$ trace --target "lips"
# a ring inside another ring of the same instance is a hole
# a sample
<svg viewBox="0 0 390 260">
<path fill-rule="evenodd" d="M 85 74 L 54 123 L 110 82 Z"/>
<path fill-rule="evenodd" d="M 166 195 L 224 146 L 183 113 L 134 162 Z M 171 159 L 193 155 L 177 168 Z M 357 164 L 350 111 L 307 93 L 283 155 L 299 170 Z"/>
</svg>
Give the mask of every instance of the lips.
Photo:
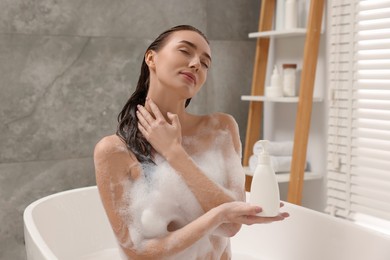
<svg viewBox="0 0 390 260">
<path fill-rule="evenodd" d="M 191 80 L 196 84 L 196 78 L 194 74 L 190 72 L 181 72 L 181 74 L 185 75 L 187 77 Z"/>
</svg>

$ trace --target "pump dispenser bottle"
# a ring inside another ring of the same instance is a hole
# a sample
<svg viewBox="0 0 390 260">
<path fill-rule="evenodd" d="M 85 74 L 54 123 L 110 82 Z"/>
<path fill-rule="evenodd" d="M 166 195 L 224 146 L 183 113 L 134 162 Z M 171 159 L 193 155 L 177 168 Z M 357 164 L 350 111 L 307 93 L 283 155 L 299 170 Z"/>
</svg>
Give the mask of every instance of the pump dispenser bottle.
<svg viewBox="0 0 390 260">
<path fill-rule="evenodd" d="M 275 65 L 272 76 L 271 77 L 271 84 L 270 86 L 265 88 L 265 96 L 270 97 L 282 97 L 283 95 L 282 81 L 276 65 Z"/>
<path fill-rule="evenodd" d="M 255 170 L 252 181 L 251 186 L 250 199 L 249 203 L 262 207 L 262 212 L 258 213 L 257 216 L 268 217 L 273 217 L 279 214 L 280 203 L 280 199 L 279 188 L 275 173 L 271 165 L 271 161 L 268 152 L 268 146 L 269 142 L 266 140 L 259 141 L 262 150 L 258 157 L 258 164 Z"/>
</svg>

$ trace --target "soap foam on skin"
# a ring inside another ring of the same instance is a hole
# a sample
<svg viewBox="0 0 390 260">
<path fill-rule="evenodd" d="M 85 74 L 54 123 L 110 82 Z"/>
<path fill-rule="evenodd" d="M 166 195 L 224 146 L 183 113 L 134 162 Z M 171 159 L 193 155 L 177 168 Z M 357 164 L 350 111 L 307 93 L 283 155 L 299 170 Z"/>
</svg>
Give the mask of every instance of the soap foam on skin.
<svg viewBox="0 0 390 260">
<path fill-rule="evenodd" d="M 169 234 L 168 225 L 173 222 L 175 227 L 179 229 L 204 214 L 201 206 L 183 179 L 161 156 L 157 155 L 155 159 L 156 165 L 148 163 L 142 164 L 142 173 L 136 181 L 123 183 L 124 201 L 131 201 L 129 206 L 124 205 L 119 210 L 124 218 L 129 219 L 128 226 L 131 241 L 123 241 L 122 246 L 131 246 L 137 250 L 142 250 L 144 243 L 153 238 L 163 237 Z M 244 179 L 241 163 L 241 154 L 237 154 L 232 143 L 232 139 L 228 130 L 219 130 L 218 134 L 207 145 L 208 149 L 197 151 L 197 147 L 202 147 L 202 141 L 207 133 L 199 133 L 198 136 L 188 137 L 183 136 L 183 147 L 188 151 L 196 165 L 214 182 L 218 184 L 224 191 L 238 199 L 243 187 Z M 173 256 L 165 259 L 190 259 L 203 258 L 219 259 L 227 247 L 230 252 L 229 238 L 218 236 L 218 243 L 212 243 L 211 238 L 217 238 L 217 232 L 210 231 L 210 234 L 205 236 L 188 248 Z M 172 241 L 173 246 L 181 241 Z"/>
</svg>

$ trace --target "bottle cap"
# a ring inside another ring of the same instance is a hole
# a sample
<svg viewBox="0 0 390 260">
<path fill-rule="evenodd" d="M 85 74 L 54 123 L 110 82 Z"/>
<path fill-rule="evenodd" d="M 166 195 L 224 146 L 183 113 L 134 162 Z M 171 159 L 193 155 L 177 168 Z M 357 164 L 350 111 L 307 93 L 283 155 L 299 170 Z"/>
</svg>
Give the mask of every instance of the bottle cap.
<svg viewBox="0 0 390 260">
<path fill-rule="evenodd" d="M 296 69 L 297 68 L 297 64 L 284 64 L 282 65 L 283 69 L 290 68 Z"/>
<path fill-rule="evenodd" d="M 268 152 L 269 142 L 268 140 L 260 140 L 259 143 L 261 148 L 259 152 L 258 159 L 258 164 L 270 164 L 270 157 Z"/>
<path fill-rule="evenodd" d="M 278 75 L 279 74 L 278 71 L 276 64 L 274 67 L 273 73 L 274 75 Z"/>
</svg>

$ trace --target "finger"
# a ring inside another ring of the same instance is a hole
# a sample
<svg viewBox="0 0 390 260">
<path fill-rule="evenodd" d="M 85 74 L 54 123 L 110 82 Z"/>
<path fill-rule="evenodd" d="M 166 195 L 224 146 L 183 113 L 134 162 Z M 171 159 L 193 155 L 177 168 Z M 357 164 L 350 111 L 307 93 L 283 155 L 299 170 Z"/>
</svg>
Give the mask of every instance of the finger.
<svg viewBox="0 0 390 260">
<path fill-rule="evenodd" d="M 255 223 L 269 223 L 275 221 L 277 217 L 264 217 L 253 215 L 255 216 L 251 215 L 253 216 L 248 215 L 247 218 L 249 220 L 253 221 Z"/>
<path fill-rule="evenodd" d="M 148 133 L 143 126 L 139 123 L 138 124 L 138 128 L 145 138 L 147 141 L 149 137 L 148 134 Z"/>
<path fill-rule="evenodd" d="M 266 224 L 274 222 L 279 220 L 278 218 L 274 217 L 269 217 L 251 216 L 246 216 L 246 220 L 244 220 L 244 224 L 250 225 L 255 224 Z"/>
<path fill-rule="evenodd" d="M 140 106 L 142 105 L 137 105 L 138 110 L 142 115 L 148 124 L 151 125 L 155 119 L 152 116 L 145 108 L 146 107 Z"/>
<path fill-rule="evenodd" d="M 251 212 L 250 210 L 249 215 L 256 215 L 261 212 L 262 212 L 262 208 L 258 206 L 255 206 L 251 207 Z"/>
<path fill-rule="evenodd" d="M 283 215 L 279 214 L 278 216 L 274 217 L 273 217 L 271 221 L 274 222 L 275 221 L 279 221 L 284 220 L 284 219 Z"/>
<path fill-rule="evenodd" d="M 147 130 L 151 127 L 150 126 L 143 116 L 139 111 L 136 111 L 136 114 L 139 122 L 143 127 L 146 131 Z"/>
<path fill-rule="evenodd" d="M 290 216 L 289 215 L 287 212 L 283 212 L 274 217 L 263 217 L 259 216 L 247 215 L 246 218 L 247 218 L 249 222 L 258 223 L 270 223 L 278 221 L 281 221 Z"/>
<path fill-rule="evenodd" d="M 235 214 L 243 216 L 250 215 L 255 215 L 261 212 L 262 210 L 262 208 L 260 206 L 251 204 L 244 202 L 235 202 L 235 206 L 231 208 L 234 209 L 235 213 Z"/>
<path fill-rule="evenodd" d="M 250 225 L 254 224 L 258 224 L 259 222 L 257 218 L 254 218 L 254 216 L 243 216 L 243 218 L 241 222 L 243 224 Z"/>
<path fill-rule="evenodd" d="M 285 218 L 289 217 L 291 215 L 289 214 L 290 213 L 284 212 L 280 214 Z"/>
<path fill-rule="evenodd" d="M 281 221 L 285 219 L 285 218 L 289 216 L 289 214 L 285 212 L 278 214 L 277 216 L 268 218 L 271 222 L 277 221 Z"/>
<path fill-rule="evenodd" d="M 168 112 L 167 115 L 170 120 L 171 120 L 172 126 L 176 127 L 180 125 L 180 122 L 178 117 L 177 114 L 175 114 Z"/>
<path fill-rule="evenodd" d="M 152 111 L 156 118 L 156 119 L 160 119 L 165 120 L 164 116 L 161 113 L 161 112 L 158 107 L 153 101 L 151 98 L 147 98 L 147 101 L 151 109 L 151 111 Z"/>
</svg>

